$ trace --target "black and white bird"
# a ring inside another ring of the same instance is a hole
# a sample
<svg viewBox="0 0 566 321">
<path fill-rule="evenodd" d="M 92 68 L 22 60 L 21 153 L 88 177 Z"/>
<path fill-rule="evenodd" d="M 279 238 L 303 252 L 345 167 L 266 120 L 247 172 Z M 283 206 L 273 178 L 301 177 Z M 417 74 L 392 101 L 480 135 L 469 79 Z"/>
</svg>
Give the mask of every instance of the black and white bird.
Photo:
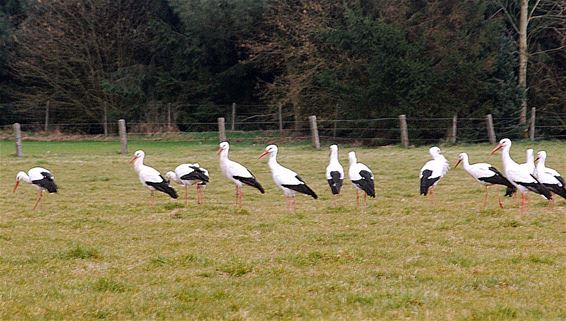
<svg viewBox="0 0 566 321">
<path fill-rule="evenodd" d="M 375 193 L 374 176 L 371 170 L 364 164 L 357 161 L 356 153 L 352 151 L 348 153 L 349 161 L 349 178 L 356 191 L 357 206 L 359 207 L 360 200 L 360 191 L 364 191 L 364 207 L 367 206 L 367 196 L 375 198 L 376 194 Z"/>
<path fill-rule="evenodd" d="M 330 145 L 330 159 L 329 164 L 326 169 L 326 177 L 332 193 L 334 195 L 339 195 L 340 191 L 343 184 L 344 176 L 344 170 L 338 159 L 338 145 Z"/>
<path fill-rule="evenodd" d="M 236 194 L 236 207 L 242 208 L 243 196 L 242 186 L 246 185 L 252 186 L 257 189 L 264 195 L 265 191 L 252 172 L 242 165 L 228 158 L 230 146 L 228 142 L 223 142 L 219 144 L 218 154 L 220 158 L 220 167 L 223 175 L 233 182 L 235 184 Z"/>
<path fill-rule="evenodd" d="M 564 178 L 555 170 L 546 166 L 545 163 L 547 155 L 545 151 L 539 151 L 537 154 L 537 162 L 535 172 L 535 177 L 548 189 L 552 192 L 566 199 L 566 184 Z"/>
<path fill-rule="evenodd" d="M 470 164 L 467 152 L 458 154 L 458 160 L 455 166 L 455 169 L 461 162 L 465 171 L 479 183 L 485 186 L 485 194 L 483 202 L 483 207 L 486 206 L 488 195 L 488 187 L 494 185 L 502 185 L 507 187 L 505 195 L 511 197 L 516 191 L 516 187 L 498 170 L 490 164 L 486 163 L 480 163 Z M 503 204 L 500 197 L 498 199 L 500 208 L 503 208 Z"/>
<path fill-rule="evenodd" d="M 433 196 L 435 186 L 439 183 L 440 179 L 446 174 L 449 168 L 449 164 L 446 158 L 442 154 L 440 148 L 434 146 L 429 149 L 429 153 L 433 159 L 425 163 L 425 165 L 421 168 L 420 173 L 420 195 L 429 195 Z"/>
<path fill-rule="evenodd" d="M 145 187 L 150 190 L 150 206 L 155 206 L 155 200 L 154 191 L 159 191 L 167 194 L 176 200 L 178 197 L 176 191 L 171 187 L 169 183 L 158 171 L 151 167 L 144 165 L 143 160 L 144 162 L 145 153 L 141 150 L 139 150 L 134 153 L 134 155 L 129 162 L 134 164 L 134 168 L 137 174 L 141 183 Z"/>
<path fill-rule="evenodd" d="M 57 193 L 57 187 L 54 180 L 54 177 L 50 171 L 44 168 L 38 167 L 34 167 L 29 170 L 28 173 L 21 171 L 17 173 L 15 185 L 13 189 L 15 193 L 21 181 L 31 184 L 38 189 L 38 196 L 34 206 L 32 210 L 35 210 L 40 202 L 43 196 L 43 192 L 46 191 L 49 193 Z"/>
<path fill-rule="evenodd" d="M 196 164 L 181 164 L 176 167 L 174 171 L 169 171 L 165 174 L 165 178 L 173 181 L 183 186 L 185 190 L 185 206 L 189 205 L 188 204 L 188 187 L 196 184 L 197 188 L 197 203 L 201 204 L 200 186 L 204 183 L 204 187 L 209 182 L 209 178 L 206 170 L 200 167 L 198 163 Z"/>
<path fill-rule="evenodd" d="M 273 179 L 276 185 L 282 189 L 287 200 L 288 210 L 295 211 L 295 202 L 294 197 L 297 192 L 308 195 L 316 199 L 318 198 L 317 194 L 307 185 L 303 179 L 301 179 L 297 173 L 279 164 L 277 161 L 278 146 L 274 145 L 268 145 L 259 157 L 261 158 L 269 153 L 268 165 L 271 171 Z"/>
<path fill-rule="evenodd" d="M 521 209 L 526 208 L 526 192 L 531 191 L 540 194 L 547 199 L 551 201 L 552 196 L 549 190 L 537 180 L 533 174 L 529 170 L 529 169 L 516 163 L 510 156 L 511 140 L 504 138 L 499 143 L 492 151 L 491 154 L 495 154 L 498 150 L 502 149 L 502 161 L 505 175 L 509 181 L 511 181 L 518 189 L 521 194 Z"/>
</svg>

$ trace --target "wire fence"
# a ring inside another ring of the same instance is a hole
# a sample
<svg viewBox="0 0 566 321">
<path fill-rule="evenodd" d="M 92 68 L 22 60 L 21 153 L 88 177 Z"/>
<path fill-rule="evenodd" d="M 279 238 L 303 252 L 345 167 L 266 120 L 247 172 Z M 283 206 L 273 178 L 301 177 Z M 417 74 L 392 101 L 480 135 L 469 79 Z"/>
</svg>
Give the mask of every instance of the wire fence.
<svg viewBox="0 0 566 321">
<path fill-rule="evenodd" d="M 234 104 L 211 108 L 194 105 L 193 114 L 188 115 L 191 105 L 160 106 L 160 111 L 130 121 L 126 119 L 126 131 L 131 138 L 175 137 L 189 141 L 213 142 L 222 139 L 263 143 L 278 140 L 314 140 L 314 135 L 312 127 L 307 118 L 297 120 L 292 113 L 276 106 L 260 105 L 239 105 Z M 489 130 L 493 131 L 496 138 L 529 138 L 538 140 L 551 139 L 566 139 L 566 113 L 538 111 L 527 125 L 520 125 L 518 115 L 512 115 L 504 117 L 493 116 L 492 129 L 484 117 L 414 117 L 406 115 L 406 128 L 407 144 L 414 145 L 445 143 L 478 143 L 490 141 Z M 115 139 L 119 132 L 117 116 L 109 117 L 106 122 L 87 122 L 75 121 L 57 122 L 56 114 L 36 113 L 19 114 L 12 119 L 2 119 L 3 123 L 0 127 L 0 138 L 9 139 L 14 136 L 12 122 L 19 122 L 24 140 L 42 137 L 62 137 L 95 139 L 99 138 Z M 390 117 L 370 119 L 336 119 L 319 114 L 316 123 L 317 130 L 316 137 L 323 142 L 342 142 L 367 145 L 380 145 L 405 144 L 401 140 L 403 127 L 399 117 Z M 223 120 L 221 125 L 219 119 Z"/>
</svg>

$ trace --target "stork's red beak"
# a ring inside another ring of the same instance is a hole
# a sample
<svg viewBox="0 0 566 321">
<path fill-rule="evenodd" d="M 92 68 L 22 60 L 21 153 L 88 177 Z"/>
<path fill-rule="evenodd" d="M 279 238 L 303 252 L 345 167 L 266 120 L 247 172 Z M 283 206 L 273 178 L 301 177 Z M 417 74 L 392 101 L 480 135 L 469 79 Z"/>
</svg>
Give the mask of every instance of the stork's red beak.
<svg viewBox="0 0 566 321">
<path fill-rule="evenodd" d="M 455 169 L 461 162 L 461 160 L 458 160 L 454 167 Z"/>
<path fill-rule="evenodd" d="M 13 193 L 15 193 L 17 188 L 18 188 L 20 182 L 18 179 L 15 184 L 13 189 Z"/>
<path fill-rule="evenodd" d="M 219 148 L 217 152 L 217 155 L 221 155 L 220 154 L 222 150 L 222 148 Z"/>
<path fill-rule="evenodd" d="M 269 153 L 267 150 L 263 150 L 265 151 L 257 158 L 260 159 Z"/>
<path fill-rule="evenodd" d="M 138 157 L 134 155 L 129 161 L 128 163 L 130 164 L 134 162 L 137 158 Z"/>
<path fill-rule="evenodd" d="M 503 147 L 503 145 L 499 144 L 491 151 L 491 155 L 495 154 L 497 151 Z"/>
</svg>

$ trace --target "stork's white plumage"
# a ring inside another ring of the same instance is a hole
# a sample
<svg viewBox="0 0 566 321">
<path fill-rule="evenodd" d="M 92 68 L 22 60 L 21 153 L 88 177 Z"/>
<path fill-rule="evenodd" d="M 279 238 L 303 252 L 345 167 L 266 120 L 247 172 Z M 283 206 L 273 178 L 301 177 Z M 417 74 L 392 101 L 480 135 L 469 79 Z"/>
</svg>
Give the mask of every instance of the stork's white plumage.
<svg viewBox="0 0 566 321">
<path fill-rule="evenodd" d="M 201 202 L 200 190 L 199 186 L 202 184 L 206 185 L 209 180 L 208 173 L 205 169 L 201 168 L 198 163 L 195 164 L 181 164 L 176 167 L 174 171 L 170 171 L 165 174 L 165 177 L 169 180 L 175 181 L 177 183 L 183 186 L 185 190 L 185 206 L 189 205 L 188 204 L 188 187 L 196 184 L 197 188 L 197 203 L 200 204 Z"/>
<path fill-rule="evenodd" d="M 158 191 L 163 192 L 175 199 L 179 197 L 176 192 L 163 177 L 158 171 L 151 167 L 144 165 L 144 161 L 145 153 L 141 150 L 139 150 L 134 153 L 134 155 L 129 162 L 134 164 L 134 169 L 138 175 L 139 179 L 143 186 L 150 190 L 150 206 L 155 206 L 154 191 Z"/>
<path fill-rule="evenodd" d="M 18 172 L 16 176 L 16 182 L 13 189 L 15 193 L 21 181 L 31 184 L 38 189 L 38 197 L 33 208 L 35 210 L 43 196 L 43 192 L 46 191 L 49 193 L 57 193 L 57 187 L 54 180 L 54 177 L 50 171 L 44 168 L 40 167 L 31 168 L 27 174 L 23 171 Z"/>
<path fill-rule="evenodd" d="M 364 164 L 358 162 L 355 152 L 352 151 L 348 153 L 349 159 L 349 171 L 348 169 L 349 178 L 356 190 L 357 201 L 357 205 L 359 208 L 359 192 L 362 191 L 364 192 L 364 206 L 367 206 L 367 196 L 375 198 L 375 193 L 374 176 L 371 170 Z"/>
<path fill-rule="evenodd" d="M 526 152 L 526 162 L 518 165 L 521 167 L 529 173 L 532 174 L 536 173 L 535 172 L 535 165 L 534 150 L 532 149 L 527 149 Z"/>
<path fill-rule="evenodd" d="M 276 185 L 282 189 L 287 200 L 288 209 L 294 211 L 295 207 L 294 201 L 294 197 L 297 192 L 309 195 L 315 199 L 319 198 L 314 191 L 299 177 L 297 173 L 279 164 L 277 161 L 278 146 L 274 145 L 268 145 L 259 157 L 261 158 L 269 153 L 268 167 L 269 165 L 272 175 L 272 177 Z"/>
<path fill-rule="evenodd" d="M 521 194 L 521 208 L 524 209 L 526 205 L 526 194 L 528 191 L 532 191 L 542 195 L 547 199 L 551 201 L 552 196 L 548 189 L 541 184 L 529 171 L 529 169 L 516 163 L 510 156 L 511 140 L 504 138 L 499 143 L 492 151 L 491 154 L 494 154 L 501 149 L 502 159 L 505 175 L 509 181 L 511 181 L 518 189 Z"/>
<path fill-rule="evenodd" d="M 512 196 L 516 189 L 516 188 L 502 173 L 490 164 L 486 163 L 482 163 L 470 164 L 467 152 L 458 154 L 458 161 L 455 166 L 456 167 L 462 162 L 465 171 L 479 183 L 485 186 L 485 195 L 483 203 L 484 208 L 488 197 L 488 187 L 494 185 L 502 185 L 508 187 L 505 196 Z M 503 205 L 499 197 L 499 206 L 503 209 Z"/>
<path fill-rule="evenodd" d="M 265 193 L 264 189 L 250 170 L 238 163 L 229 159 L 228 157 L 230 146 L 228 142 L 221 142 L 219 146 L 218 154 L 220 155 L 220 167 L 223 175 L 233 182 L 235 184 L 236 192 L 236 207 L 242 207 L 243 197 L 242 187 L 245 185 L 251 186 L 259 190 L 263 194 Z"/>
<path fill-rule="evenodd" d="M 551 168 L 546 167 L 545 163 L 547 155 L 545 151 L 539 151 L 537 154 L 537 162 L 535 172 L 535 177 L 546 187 L 552 192 L 566 199 L 566 184 L 564 178 L 555 170 Z"/>
<path fill-rule="evenodd" d="M 432 147 L 429 149 L 429 153 L 433 159 L 425 163 L 425 165 L 421 168 L 420 173 L 420 194 L 426 196 L 430 193 L 432 195 L 435 187 L 439 182 L 442 177 L 446 174 L 449 168 L 449 164 L 445 157 L 442 154 L 441 150 L 437 147 Z"/>
<path fill-rule="evenodd" d="M 330 159 L 329 164 L 326 169 L 326 178 L 330 187 L 331 191 L 333 195 L 339 195 L 343 183 L 344 177 L 344 170 L 338 159 L 338 145 L 330 145 Z"/>
</svg>

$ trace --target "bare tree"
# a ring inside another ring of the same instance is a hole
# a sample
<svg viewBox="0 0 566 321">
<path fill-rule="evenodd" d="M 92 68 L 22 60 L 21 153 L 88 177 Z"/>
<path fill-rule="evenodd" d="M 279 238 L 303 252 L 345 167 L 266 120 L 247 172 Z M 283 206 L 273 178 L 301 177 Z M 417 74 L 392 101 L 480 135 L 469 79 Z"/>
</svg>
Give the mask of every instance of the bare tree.
<svg viewBox="0 0 566 321">
<path fill-rule="evenodd" d="M 15 35 L 15 52 L 10 68 L 15 78 L 25 85 L 18 94 L 18 106 L 23 109 L 34 109 L 44 105 L 48 99 L 51 104 L 51 109 L 79 111 L 77 118 L 95 120 L 102 124 L 106 135 L 109 113 L 127 107 L 120 102 L 120 94 L 116 88 L 124 88 L 128 82 L 136 82 L 136 68 L 140 68 L 136 61 L 147 18 L 147 1 L 131 0 L 54 0 L 50 1 L 39 1 L 34 4 L 29 16 Z"/>
<path fill-rule="evenodd" d="M 497 0 L 497 2 L 517 36 L 518 49 L 519 53 L 518 80 L 518 84 L 520 88 L 524 93 L 521 99 L 520 116 L 520 124 L 526 124 L 527 118 L 528 99 L 526 94 L 528 89 L 527 80 L 528 64 L 529 56 L 543 52 L 556 51 L 566 48 L 565 34 L 566 30 L 566 2 L 562 0 L 536 0 L 532 1 L 526 0 L 520 0 L 518 7 L 515 0 Z M 561 39 L 559 43 L 553 48 L 537 50 L 539 48 L 530 48 L 530 43 L 544 32 L 550 32 L 557 33 Z"/>
</svg>

